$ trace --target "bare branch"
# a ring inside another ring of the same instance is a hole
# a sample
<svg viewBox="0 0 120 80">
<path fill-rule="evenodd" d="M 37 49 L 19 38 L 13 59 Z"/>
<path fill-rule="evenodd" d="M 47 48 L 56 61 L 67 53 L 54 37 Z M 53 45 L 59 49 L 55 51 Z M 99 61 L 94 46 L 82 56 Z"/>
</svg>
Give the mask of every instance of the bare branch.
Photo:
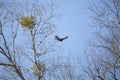
<svg viewBox="0 0 120 80">
<path fill-rule="evenodd" d="M 10 64 L 0 63 L 0 65 L 7 66 L 11 66 L 12 67 L 14 66 Z"/>
</svg>

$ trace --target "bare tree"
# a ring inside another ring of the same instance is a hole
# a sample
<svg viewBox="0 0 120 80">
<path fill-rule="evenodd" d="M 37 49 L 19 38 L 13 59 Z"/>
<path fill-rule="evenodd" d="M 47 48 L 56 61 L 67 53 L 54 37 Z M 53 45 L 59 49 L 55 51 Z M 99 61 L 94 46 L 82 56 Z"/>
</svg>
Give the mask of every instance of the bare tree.
<svg viewBox="0 0 120 80">
<path fill-rule="evenodd" d="M 92 47 L 89 47 L 90 51 L 89 53 L 91 54 L 92 52 L 92 56 L 88 62 L 90 62 L 90 63 L 84 70 L 87 75 L 93 80 L 118 80 L 120 79 L 119 74 L 120 76 L 120 35 L 120 28 L 119 24 L 120 20 L 120 0 L 110 0 L 106 1 L 104 0 L 100 0 L 100 3 L 102 4 L 97 4 L 100 6 L 95 5 L 91 7 L 90 6 L 90 10 L 94 13 L 94 18 L 96 26 L 100 26 L 99 27 L 96 33 L 95 39 L 90 42 L 90 46 Z"/>
<path fill-rule="evenodd" d="M 72 57 L 71 59 L 69 55 L 69 57 L 65 57 L 63 56 L 63 52 L 61 53 L 58 54 L 60 55 L 54 55 L 54 58 L 52 57 L 47 58 L 48 62 L 47 60 L 47 64 L 49 64 L 49 66 L 47 66 L 46 71 L 47 69 L 46 74 L 46 76 L 47 80 L 82 80 L 81 74 L 80 76 L 79 73 L 77 69 L 77 65 L 75 65 L 75 61 L 74 63 Z"/>
<path fill-rule="evenodd" d="M 53 46 L 54 44 L 50 38 L 50 35 L 54 32 L 55 26 L 54 22 L 52 21 L 58 16 L 55 12 L 55 6 L 53 2 L 50 3 L 49 6 L 48 6 L 41 4 L 39 0 L 33 1 L 23 0 L 21 4 L 16 1 L 11 2 L 7 7 L 1 9 L 0 12 L 0 17 L 1 21 L 0 22 L 0 65 L 4 67 L 5 69 L 1 71 L 5 72 L 3 71 L 5 70 L 9 72 L 4 75 L 6 78 L 3 77 L 3 79 L 15 79 L 13 80 L 19 79 L 24 80 L 30 78 L 31 80 L 31 76 L 26 75 L 28 74 L 35 73 L 33 78 L 37 77 L 37 80 L 42 80 L 45 72 L 45 64 L 41 57 L 46 54 L 53 50 L 54 46 Z M 14 74 L 16 73 L 17 75 Z"/>
</svg>

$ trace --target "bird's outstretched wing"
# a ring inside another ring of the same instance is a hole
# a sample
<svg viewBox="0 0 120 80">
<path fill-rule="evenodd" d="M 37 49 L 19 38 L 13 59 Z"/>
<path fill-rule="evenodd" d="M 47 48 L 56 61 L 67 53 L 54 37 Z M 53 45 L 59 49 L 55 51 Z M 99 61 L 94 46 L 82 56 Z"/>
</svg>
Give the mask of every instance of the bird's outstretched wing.
<svg viewBox="0 0 120 80">
<path fill-rule="evenodd" d="M 68 36 L 65 37 L 61 39 L 63 39 L 63 40 L 68 38 Z"/>
<path fill-rule="evenodd" d="M 62 41 L 68 38 L 68 36 L 61 38 L 57 36 L 55 36 L 56 40 L 61 41 Z"/>
</svg>

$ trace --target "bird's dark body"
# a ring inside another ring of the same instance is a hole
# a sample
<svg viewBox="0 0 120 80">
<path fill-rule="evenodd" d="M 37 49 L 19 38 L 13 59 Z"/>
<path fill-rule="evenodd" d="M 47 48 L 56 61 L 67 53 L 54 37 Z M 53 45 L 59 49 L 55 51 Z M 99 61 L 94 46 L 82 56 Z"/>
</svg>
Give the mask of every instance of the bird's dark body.
<svg viewBox="0 0 120 80">
<path fill-rule="evenodd" d="M 61 41 L 62 41 L 68 38 L 68 36 L 61 38 L 57 36 L 55 36 L 56 40 Z"/>
</svg>

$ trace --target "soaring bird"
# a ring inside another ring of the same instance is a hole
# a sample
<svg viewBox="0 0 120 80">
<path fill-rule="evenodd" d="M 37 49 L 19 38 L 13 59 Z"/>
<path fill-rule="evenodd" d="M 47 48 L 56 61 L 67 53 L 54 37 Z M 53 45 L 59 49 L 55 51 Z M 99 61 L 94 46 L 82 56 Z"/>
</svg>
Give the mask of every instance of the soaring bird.
<svg viewBox="0 0 120 80">
<path fill-rule="evenodd" d="M 62 41 L 68 38 L 68 36 L 61 38 L 56 35 L 55 37 L 57 39 L 55 40 Z"/>
</svg>

